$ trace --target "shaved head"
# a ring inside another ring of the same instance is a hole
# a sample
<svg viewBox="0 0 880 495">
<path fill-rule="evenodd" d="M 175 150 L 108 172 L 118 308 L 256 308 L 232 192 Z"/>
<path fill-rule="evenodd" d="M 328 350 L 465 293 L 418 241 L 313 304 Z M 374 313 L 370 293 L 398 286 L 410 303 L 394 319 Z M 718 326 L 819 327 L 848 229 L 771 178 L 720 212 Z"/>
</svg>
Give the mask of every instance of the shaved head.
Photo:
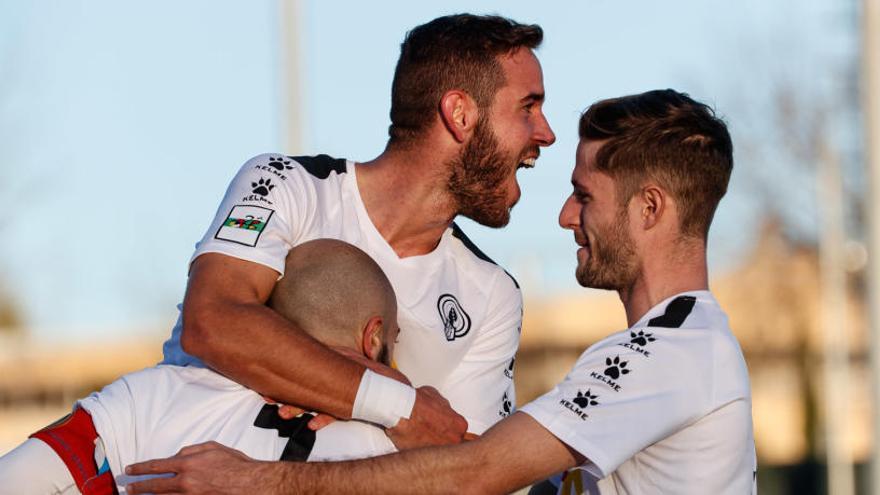
<svg viewBox="0 0 880 495">
<path fill-rule="evenodd" d="M 382 270 L 371 257 L 356 247 L 341 241 L 329 239 L 318 239 L 301 244 L 291 249 L 287 257 L 284 277 L 276 284 L 269 300 L 269 306 L 316 339 L 327 345 L 342 346 L 356 349 L 360 346 L 363 330 L 371 319 L 378 316 L 382 318 L 383 341 L 394 341 L 398 329 L 396 317 L 397 309 L 393 288 Z"/>
</svg>

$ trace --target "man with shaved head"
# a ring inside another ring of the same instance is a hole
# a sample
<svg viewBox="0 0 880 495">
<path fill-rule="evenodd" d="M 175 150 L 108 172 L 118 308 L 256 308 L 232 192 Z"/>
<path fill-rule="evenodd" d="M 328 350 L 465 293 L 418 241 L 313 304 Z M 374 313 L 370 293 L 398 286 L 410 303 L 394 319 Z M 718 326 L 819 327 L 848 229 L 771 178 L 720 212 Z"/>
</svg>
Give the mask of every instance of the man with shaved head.
<svg viewBox="0 0 880 495">
<path fill-rule="evenodd" d="M 136 461 L 174 454 L 186 445 L 212 440 L 262 460 L 342 460 L 378 455 L 396 450 L 381 428 L 359 421 L 338 421 L 316 432 L 307 428 L 311 413 L 284 421 L 260 395 L 207 368 L 162 365 L 123 376 L 97 393 L 79 401 L 70 416 L 36 434 L 0 460 L 0 494 L 93 493 L 111 493 L 114 486 L 123 494 L 125 484 L 142 478 L 125 477 L 123 467 Z M 396 298 L 389 281 L 376 263 L 360 249 L 339 240 L 321 239 L 304 243 L 291 250 L 286 259 L 286 276 L 278 282 L 268 302 L 274 310 L 329 347 L 343 353 L 389 364 L 398 330 Z M 91 451 L 97 451 L 93 462 Z"/>
<path fill-rule="evenodd" d="M 385 319 L 386 323 L 392 325 L 391 331 L 397 332 L 396 323 L 397 306 L 394 292 L 387 278 L 381 269 L 371 258 L 358 248 L 342 241 L 327 239 L 305 242 L 291 250 L 286 259 L 286 275 L 278 282 L 269 300 L 269 306 L 326 345 L 359 350 L 365 344 L 357 344 L 365 336 L 359 331 L 373 324 L 373 319 Z M 389 362 L 376 356 L 364 349 L 364 354 L 385 364 Z M 373 349 L 383 349 L 382 345 L 374 345 Z"/>
</svg>

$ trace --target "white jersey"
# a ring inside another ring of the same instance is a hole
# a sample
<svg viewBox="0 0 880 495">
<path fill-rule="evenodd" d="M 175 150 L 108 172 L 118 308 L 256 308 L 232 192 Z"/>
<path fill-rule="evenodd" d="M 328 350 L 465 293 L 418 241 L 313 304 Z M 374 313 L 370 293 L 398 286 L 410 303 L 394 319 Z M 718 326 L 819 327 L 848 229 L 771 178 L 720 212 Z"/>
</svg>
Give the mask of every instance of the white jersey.
<svg viewBox="0 0 880 495">
<path fill-rule="evenodd" d="M 212 440 L 241 451 L 251 457 L 260 460 L 333 461 L 370 457 L 397 451 L 380 427 L 358 421 L 337 421 L 316 432 L 309 430 L 306 424 L 312 416 L 308 414 L 285 422 L 277 414 L 277 406 L 267 404 L 260 395 L 207 368 L 161 365 L 122 376 L 101 391 L 79 401 L 79 405 L 89 412 L 103 444 L 107 461 L 120 489 L 131 480 L 124 475 L 124 467 L 132 463 L 175 455 L 182 447 Z"/>
<path fill-rule="evenodd" d="M 590 347 L 582 354 L 568 376 L 550 392 L 521 408 L 557 437 L 586 458 L 586 464 L 556 479 L 562 494 L 643 494 L 664 493 L 687 494 L 755 494 L 756 460 L 751 417 L 751 398 L 748 373 L 740 347 L 730 330 L 726 316 L 708 291 L 682 293 L 660 303 L 629 329 L 612 335 Z"/>
<path fill-rule="evenodd" d="M 475 247 L 455 224 L 445 231 L 436 249 L 425 255 L 399 258 L 370 220 L 358 190 L 355 163 L 322 155 L 314 157 L 288 157 L 268 154 L 255 157 L 244 164 L 232 182 L 207 233 L 197 245 L 193 258 L 205 253 L 220 253 L 268 266 L 283 276 L 287 252 L 294 246 L 318 238 L 340 239 L 356 246 L 371 256 L 386 273 L 398 297 L 400 336 L 395 348 L 395 364 L 417 386 L 434 386 L 468 422 L 470 432 L 479 434 L 510 413 L 515 400 L 512 379 L 512 363 L 518 346 L 522 312 L 522 297 L 517 282 Z M 165 364 L 202 365 L 198 360 L 182 351 L 179 341 L 182 326 L 180 318 L 164 348 Z"/>
</svg>

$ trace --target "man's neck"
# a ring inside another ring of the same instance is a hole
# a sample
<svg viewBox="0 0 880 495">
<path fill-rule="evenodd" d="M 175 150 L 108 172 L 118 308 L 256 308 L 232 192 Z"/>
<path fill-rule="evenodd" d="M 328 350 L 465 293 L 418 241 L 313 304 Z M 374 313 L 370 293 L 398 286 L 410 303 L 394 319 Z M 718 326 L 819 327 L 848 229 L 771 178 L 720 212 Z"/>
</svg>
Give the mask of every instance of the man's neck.
<svg viewBox="0 0 880 495">
<path fill-rule="evenodd" d="M 452 222 L 457 212 L 447 189 L 447 179 L 448 167 L 440 157 L 446 155 L 435 150 L 431 155 L 420 150 L 431 149 L 427 146 L 402 150 L 387 150 L 375 159 L 357 166 L 357 185 L 366 210 L 375 227 L 400 258 L 426 254 L 436 248 L 444 232 Z"/>
<path fill-rule="evenodd" d="M 618 294 L 625 308 L 628 326 L 631 327 L 636 323 L 652 308 L 663 301 L 677 294 L 693 291 L 708 290 L 708 278 L 705 245 L 701 243 L 684 250 L 676 250 L 665 256 L 651 256 L 644 262 L 639 275 L 631 286 L 618 290 Z"/>
</svg>

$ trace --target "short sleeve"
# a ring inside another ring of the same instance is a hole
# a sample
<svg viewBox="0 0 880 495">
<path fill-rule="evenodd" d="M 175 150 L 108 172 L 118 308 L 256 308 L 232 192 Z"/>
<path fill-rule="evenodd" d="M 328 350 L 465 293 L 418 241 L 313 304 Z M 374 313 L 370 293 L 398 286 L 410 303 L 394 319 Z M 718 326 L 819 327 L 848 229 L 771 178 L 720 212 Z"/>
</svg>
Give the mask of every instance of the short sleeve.
<svg viewBox="0 0 880 495">
<path fill-rule="evenodd" d="M 220 253 L 264 265 L 283 275 L 286 256 L 291 247 L 299 243 L 313 215 L 315 196 L 306 172 L 292 159 L 283 155 L 263 154 L 248 160 L 232 180 L 209 228 L 197 246 L 192 260 L 205 253 Z"/>
<path fill-rule="evenodd" d="M 519 343 L 522 315 L 522 294 L 507 274 L 499 270 L 493 290 L 492 307 L 474 342 L 469 348 L 459 365 L 446 380 L 440 391 L 450 402 L 453 408 L 468 420 L 468 432 L 480 434 L 513 412 L 516 400 L 513 384 L 513 369 L 515 356 Z"/>
<path fill-rule="evenodd" d="M 125 461 L 135 459 L 137 450 L 135 439 L 138 438 L 135 418 L 136 412 L 136 401 L 125 375 L 105 386 L 100 392 L 94 392 L 87 397 L 79 400 L 77 404 L 91 414 L 93 423 L 104 444 L 107 459 L 113 472 L 118 472 L 125 467 Z"/>
<path fill-rule="evenodd" d="M 596 344 L 583 353 L 569 375 L 550 392 L 523 407 L 521 411 L 533 417 L 554 435 L 588 459 L 585 469 L 600 478 L 608 475 L 629 458 L 650 445 L 674 433 L 703 415 L 712 400 L 712 384 L 711 345 L 698 330 L 648 328 L 640 330 L 620 332 Z"/>
</svg>

